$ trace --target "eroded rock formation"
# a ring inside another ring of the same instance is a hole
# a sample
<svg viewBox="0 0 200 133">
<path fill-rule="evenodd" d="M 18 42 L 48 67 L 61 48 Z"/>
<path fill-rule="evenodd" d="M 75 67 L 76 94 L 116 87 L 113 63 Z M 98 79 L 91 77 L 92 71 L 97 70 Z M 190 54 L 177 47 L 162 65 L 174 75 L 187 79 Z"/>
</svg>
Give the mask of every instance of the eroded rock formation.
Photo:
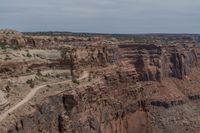
<svg viewBox="0 0 200 133">
<path fill-rule="evenodd" d="M 199 71 L 199 52 L 194 43 L 189 42 L 170 45 L 150 44 L 138 44 L 131 42 L 128 43 L 114 40 L 113 42 L 109 43 L 97 38 L 90 39 L 82 37 L 74 37 L 26 36 L 22 37 L 25 43 L 33 48 L 28 52 L 34 57 L 23 57 L 24 52 L 23 49 L 18 51 L 18 56 L 9 60 L 1 60 L 1 64 L 0 73 L 11 75 L 15 73 L 19 73 L 28 69 L 34 70 L 41 69 L 60 68 L 70 70 L 72 79 L 79 79 L 85 71 L 89 73 L 89 78 L 70 90 L 63 91 L 59 94 L 55 94 L 38 103 L 30 112 L 27 112 L 20 116 L 16 116 L 15 120 L 6 123 L 0 127 L 2 132 L 17 133 L 15 132 L 24 133 L 48 133 L 69 133 L 73 132 L 80 133 L 157 133 L 174 132 L 179 133 L 188 132 L 198 132 L 200 129 L 200 119 L 198 115 L 200 111 L 198 108 L 199 104 L 200 94 L 199 88 L 200 82 Z M 14 71 L 16 66 L 22 68 L 17 72 Z M 33 50 L 39 46 L 40 50 Z M 4 41 L 9 45 L 9 42 Z"/>
</svg>

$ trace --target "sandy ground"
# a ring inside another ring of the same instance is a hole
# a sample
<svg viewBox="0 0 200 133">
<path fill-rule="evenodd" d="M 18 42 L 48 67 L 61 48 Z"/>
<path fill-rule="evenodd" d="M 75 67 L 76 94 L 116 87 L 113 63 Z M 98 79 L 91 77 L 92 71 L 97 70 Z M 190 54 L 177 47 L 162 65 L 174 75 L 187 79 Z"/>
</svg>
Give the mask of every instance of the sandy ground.
<svg viewBox="0 0 200 133">
<path fill-rule="evenodd" d="M 0 116 L 0 122 L 4 120 L 6 117 L 17 109 L 19 108 L 29 101 L 34 97 L 37 92 L 43 88 L 44 88 L 49 85 L 55 85 L 67 83 L 71 82 L 71 80 L 66 80 L 68 81 L 63 81 L 59 82 L 42 85 L 38 86 L 34 88 L 27 94 L 25 98 L 9 109 L 2 114 Z M 82 73 L 84 74 L 77 80 L 81 80 L 86 78 L 90 75 L 86 72 Z"/>
</svg>

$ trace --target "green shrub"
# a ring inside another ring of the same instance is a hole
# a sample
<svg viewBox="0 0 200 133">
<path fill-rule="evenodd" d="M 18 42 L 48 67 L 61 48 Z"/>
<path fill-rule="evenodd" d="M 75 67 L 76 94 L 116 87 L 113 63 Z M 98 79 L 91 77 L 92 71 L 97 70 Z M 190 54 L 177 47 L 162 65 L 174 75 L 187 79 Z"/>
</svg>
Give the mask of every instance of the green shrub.
<svg viewBox="0 0 200 133">
<path fill-rule="evenodd" d="M 22 48 L 20 46 L 16 44 L 12 44 L 8 45 L 5 43 L 0 42 L 0 49 L 3 49 L 4 50 L 8 48 L 16 50 Z"/>
<path fill-rule="evenodd" d="M 25 82 L 30 85 L 31 88 L 34 88 L 34 84 L 32 79 L 30 79 Z"/>
<path fill-rule="evenodd" d="M 9 85 L 8 84 L 5 88 L 7 92 L 10 92 L 11 89 Z"/>
<path fill-rule="evenodd" d="M 28 52 L 26 56 L 30 58 L 33 56 L 29 53 Z"/>
<path fill-rule="evenodd" d="M 34 80 L 30 79 L 26 81 L 27 84 L 31 84 L 33 81 Z"/>
<path fill-rule="evenodd" d="M 4 50 L 6 49 L 6 44 L 0 42 L 0 48 Z"/>
<path fill-rule="evenodd" d="M 78 80 L 77 79 L 73 79 L 72 82 L 79 85 L 80 84 Z"/>
</svg>

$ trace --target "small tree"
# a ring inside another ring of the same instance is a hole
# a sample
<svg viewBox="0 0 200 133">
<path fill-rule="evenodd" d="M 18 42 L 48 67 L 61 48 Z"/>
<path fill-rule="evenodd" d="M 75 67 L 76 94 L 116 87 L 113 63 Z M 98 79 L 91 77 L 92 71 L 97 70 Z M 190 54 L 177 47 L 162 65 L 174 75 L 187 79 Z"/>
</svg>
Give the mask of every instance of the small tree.
<svg viewBox="0 0 200 133">
<path fill-rule="evenodd" d="M 27 53 L 27 57 L 31 58 L 33 56 L 29 53 Z"/>
<path fill-rule="evenodd" d="M 34 83 L 32 79 L 30 79 L 25 82 L 30 85 L 31 88 L 34 88 Z"/>
</svg>

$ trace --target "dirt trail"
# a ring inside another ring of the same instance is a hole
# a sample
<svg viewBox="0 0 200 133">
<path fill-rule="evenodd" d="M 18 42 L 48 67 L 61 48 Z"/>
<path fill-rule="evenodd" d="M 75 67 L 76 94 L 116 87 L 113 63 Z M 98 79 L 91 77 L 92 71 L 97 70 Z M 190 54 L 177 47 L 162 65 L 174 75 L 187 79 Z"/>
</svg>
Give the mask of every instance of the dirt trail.
<svg viewBox="0 0 200 133">
<path fill-rule="evenodd" d="M 0 116 L 0 122 L 4 120 L 8 115 L 9 114 L 10 114 L 17 109 L 22 106 L 34 97 L 37 92 L 38 91 L 43 88 L 49 85 L 54 85 L 68 83 L 72 81 L 70 80 L 66 81 L 64 81 L 48 84 L 47 84 L 39 86 L 36 87 L 31 90 L 24 99 L 9 109 L 2 114 Z M 81 77 L 77 80 L 81 80 L 88 77 L 89 74 L 86 72 L 84 72 L 82 76 L 83 77 Z"/>
</svg>

